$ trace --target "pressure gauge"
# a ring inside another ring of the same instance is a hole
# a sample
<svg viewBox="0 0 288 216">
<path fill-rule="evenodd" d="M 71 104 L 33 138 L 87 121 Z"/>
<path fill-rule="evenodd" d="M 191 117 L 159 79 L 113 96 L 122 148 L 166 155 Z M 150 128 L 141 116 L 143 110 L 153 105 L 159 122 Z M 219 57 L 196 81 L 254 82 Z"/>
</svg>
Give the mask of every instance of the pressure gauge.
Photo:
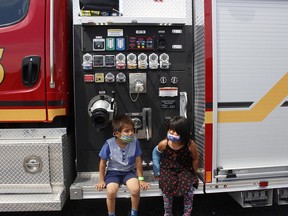
<svg viewBox="0 0 288 216">
<path fill-rule="evenodd" d="M 119 69 L 125 69 L 126 67 L 126 62 L 125 64 L 126 60 L 126 56 L 122 53 L 118 53 L 120 54 L 117 54 L 115 58 L 116 58 L 116 68 Z"/>
<path fill-rule="evenodd" d="M 110 72 L 106 74 L 105 78 L 105 82 L 107 83 L 111 83 L 115 82 L 115 75 L 112 73 Z"/>
<path fill-rule="evenodd" d="M 178 82 L 178 78 L 174 76 L 174 77 L 171 78 L 171 83 L 173 84 L 177 84 Z"/>
<path fill-rule="evenodd" d="M 160 83 L 162 84 L 166 84 L 167 82 L 167 78 L 163 76 L 161 77 L 160 78 Z"/>
<path fill-rule="evenodd" d="M 158 55 L 154 53 L 153 53 L 149 55 L 149 68 L 152 69 L 158 69 Z"/>
<path fill-rule="evenodd" d="M 160 62 L 160 68 L 163 69 L 168 69 L 170 65 L 169 60 L 169 55 L 165 53 L 163 53 L 159 56 Z"/>
<path fill-rule="evenodd" d="M 136 62 L 137 58 L 135 54 L 133 53 L 131 53 L 127 55 L 127 68 L 130 69 L 135 69 L 137 68 L 137 64 Z"/>
<path fill-rule="evenodd" d="M 126 82 L 126 75 L 123 73 L 121 72 L 117 74 L 116 77 L 116 81 L 120 83 Z"/>
<path fill-rule="evenodd" d="M 142 53 L 138 55 L 138 68 L 141 69 L 146 69 L 148 64 L 147 61 L 148 57 L 147 54 L 143 53 Z"/>
<path fill-rule="evenodd" d="M 92 59 L 93 59 L 91 54 L 87 53 L 83 55 L 83 61 L 82 66 L 84 70 L 91 70 L 92 68 Z"/>
</svg>

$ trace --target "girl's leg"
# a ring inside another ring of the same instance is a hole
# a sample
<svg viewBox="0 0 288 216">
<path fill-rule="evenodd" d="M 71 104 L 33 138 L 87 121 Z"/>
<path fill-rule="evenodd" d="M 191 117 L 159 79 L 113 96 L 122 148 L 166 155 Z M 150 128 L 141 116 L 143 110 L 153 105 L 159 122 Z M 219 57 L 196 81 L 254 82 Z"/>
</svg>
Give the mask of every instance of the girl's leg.
<svg viewBox="0 0 288 216">
<path fill-rule="evenodd" d="M 163 197 L 164 207 L 165 212 L 164 216 L 173 216 L 173 208 L 172 210 L 173 204 L 173 196 L 170 196 L 163 193 Z"/>
<path fill-rule="evenodd" d="M 184 212 L 183 216 L 190 216 L 192 212 L 193 202 L 193 197 L 194 193 L 193 192 L 194 190 L 192 185 L 190 189 L 186 194 L 185 192 L 183 199 L 184 197 Z"/>
</svg>

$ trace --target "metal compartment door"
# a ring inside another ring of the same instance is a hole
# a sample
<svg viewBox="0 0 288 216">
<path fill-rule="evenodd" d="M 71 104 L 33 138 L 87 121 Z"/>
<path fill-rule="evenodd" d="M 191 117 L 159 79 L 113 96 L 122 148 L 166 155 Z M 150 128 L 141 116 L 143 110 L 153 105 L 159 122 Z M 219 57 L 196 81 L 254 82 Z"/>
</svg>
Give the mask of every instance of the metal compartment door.
<svg viewBox="0 0 288 216">
<path fill-rule="evenodd" d="M 217 117 L 217 122 L 214 126 L 215 133 L 214 152 L 216 167 L 225 170 L 238 170 L 237 177 L 252 178 L 254 171 L 263 177 L 269 176 L 268 169 L 275 178 L 282 171 L 282 175 L 287 176 L 288 154 L 287 138 L 288 114 L 287 110 L 288 98 L 288 45 L 287 41 L 288 35 L 287 27 L 288 23 L 288 1 L 284 0 L 270 1 L 253 0 L 249 1 L 228 0 L 217 0 L 214 6 L 215 16 L 213 39 L 214 44 L 213 51 L 218 54 L 214 58 L 214 74 L 218 77 L 214 81 L 215 90 L 214 101 L 217 101 L 214 113 Z"/>
<path fill-rule="evenodd" d="M 24 193 L 51 193 L 52 191 L 50 183 L 49 153 L 49 149 L 48 144 L 38 144 L 20 142 L 16 143 L 15 141 L 2 140 L 0 144 L 0 150 L 1 154 L 0 165 L 1 172 L 0 185 L 0 194 L 15 193 L 19 194 Z"/>
</svg>

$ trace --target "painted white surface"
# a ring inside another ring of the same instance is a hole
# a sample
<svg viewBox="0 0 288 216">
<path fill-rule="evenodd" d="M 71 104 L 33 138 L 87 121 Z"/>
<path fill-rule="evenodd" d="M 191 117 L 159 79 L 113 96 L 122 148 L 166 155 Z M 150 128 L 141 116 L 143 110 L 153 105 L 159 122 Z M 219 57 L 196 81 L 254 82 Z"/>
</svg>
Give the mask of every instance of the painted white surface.
<svg viewBox="0 0 288 216">
<path fill-rule="evenodd" d="M 215 2 L 216 16 L 214 42 L 214 52 L 218 54 L 215 57 L 217 60 L 213 71 L 217 73 L 217 81 L 216 85 L 218 102 L 245 102 L 252 101 L 256 103 L 288 72 L 288 0 L 218 0 Z M 216 124 L 217 138 L 216 148 L 213 155 L 217 158 L 214 166 L 218 167 L 229 168 L 268 166 L 288 165 L 288 107 L 280 107 L 288 98 L 287 96 L 272 113 L 271 113 L 261 122 L 237 123 L 220 123 Z M 234 109 L 219 109 L 218 111 L 232 110 Z M 250 108 L 247 108 L 236 109 L 239 110 L 246 110 Z"/>
<path fill-rule="evenodd" d="M 130 23 L 136 21 L 139 23 L 176 23 L 181 24 L 192 25 L 192 0 L 165 0 L 161 1 L 149 0 L 119 0 L 119 10 L 123 16 L 119 17 L 105 17 L 101 16 L 95 17 L 79 17 L 78 15 L 80 10 L 79 5 L 79 0 L 73 0 L 73 24 L 92 23 L 104 23 L 108 22 L 117 23 Z"/>
</svg>

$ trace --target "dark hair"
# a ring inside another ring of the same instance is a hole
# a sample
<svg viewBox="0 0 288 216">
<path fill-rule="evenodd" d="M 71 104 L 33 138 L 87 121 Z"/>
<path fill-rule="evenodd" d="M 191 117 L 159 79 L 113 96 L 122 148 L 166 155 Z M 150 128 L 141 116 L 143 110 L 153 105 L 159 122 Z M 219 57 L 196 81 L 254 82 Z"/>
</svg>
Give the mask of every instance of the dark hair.
<svg viewBox="0 0 288 216">
<path fill-rule="evenodd" d="M 134 128 L 134 124 L 132 120 L 129 116 L 125 115 L 118 115 L 120 116 L 116 116 L 112 121 L 112 128 L 114 132 L 119 131 L 117 132 L 121 132 L 125 124 L 126 125 L 132 125 Z"/>
<path fill-rule="evenodd" d="M 190 124 L 188 119 L 182 116 L 175 116 L 171 118 L 167 126 L 167 132 L 168 130 L 172 130 L 176 131 L 179 136 L 180 134 L 181 140 L 181 142 L 184 144 L 188 144 L 191 137 L 191 129 Z"/>
</svg>

